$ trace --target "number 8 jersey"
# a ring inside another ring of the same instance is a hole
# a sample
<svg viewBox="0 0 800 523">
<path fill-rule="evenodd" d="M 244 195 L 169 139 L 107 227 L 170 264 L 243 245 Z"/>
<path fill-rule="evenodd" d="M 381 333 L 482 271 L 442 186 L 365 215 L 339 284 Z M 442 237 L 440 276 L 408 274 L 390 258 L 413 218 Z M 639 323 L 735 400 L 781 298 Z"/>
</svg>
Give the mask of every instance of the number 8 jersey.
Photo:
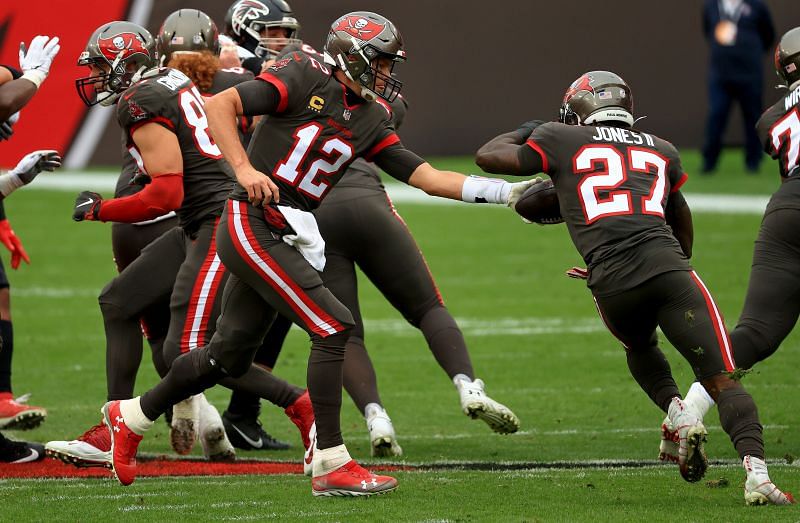
<svg viewBox="0 0 800 523">
<path fill-rule="evenodd" d="M 589 286 L 596 295 L 609 295 L 629 289 L 659 274 L 673 270 L 689 270 L 690 266 L 664 218 L 665 208 L 669 194 L 678 190 L 688 177 L 683 171 L 677 150 L 668 142 L 653 135 L 625 128 L 602 126 L 581 126 L 550 122 L 536 128 L 520 152 L 521 166 L 533 165 L 550 176 L 555 186 L 561 210 L 573 242 L 590 270 Z"/>
<path fill-rule="evenodd" d="M 224 203 L 233 186 L 233 174 L 209 134 L 207 121 L 203 105 L 204 99 L 189 78 L 178 70 L 166 68 L 152 71 L 122 94 L 117 107 L 118 122 L 127 135 L 127 147 L 142 172 L 146 171 L 132 137 L 135 130 L 146 123 L 156 123 L 173 132 L 178 140 L 183 158 L 183 179 L 184 199 L 177 212 L 182 227 L 190 231 L 206 218 L 220 216 Z"/>
<path fill-rule="evenodd" d="M 292 52 L 276 62 L 253 82 L 271 84 L 277 91 L 279 98 L 276 109 L 259 123 L 248 147 L 248 157 L 256 169 L 270 176 L 280 189 L 280 204 L 308 211 L 316 208 L 328 192 L 338 181 L 352 162 L 359 157 L 370 159 L 388 147 L 400 142 L 391 124 L 390 111 L 383 102 L 369 102 L 353 95 L 341 83 L 331 76 L 331 67 L 304 53 Z M 260 114 L 255 102 L 249 102 L 249 97 L 243 95 L 242 102 L 245 115 Z M 246 191 L 238 184 L 232 197 L 244 201 L 248 200 Z M 251 81 L 237 86 L 241 95 Z"/>
</svg>

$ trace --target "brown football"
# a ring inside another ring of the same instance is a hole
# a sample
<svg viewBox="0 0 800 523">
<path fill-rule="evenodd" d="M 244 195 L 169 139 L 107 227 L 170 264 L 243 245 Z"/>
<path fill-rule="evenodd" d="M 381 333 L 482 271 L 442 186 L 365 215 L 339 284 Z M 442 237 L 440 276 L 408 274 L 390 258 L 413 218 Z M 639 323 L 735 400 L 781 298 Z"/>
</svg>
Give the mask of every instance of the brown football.
<svg viewBox="0 0 800 523">
<path fill-rule="evenodd" d="M 528 188 L 516 203 L 514 209 L 518 214 L 529 221 L 541 224 L 548 224 L 563 223 L 563 218 L 560 211 L 559 202 L 555 188 L 551 180 L 547 179 Z"/>
</svg>

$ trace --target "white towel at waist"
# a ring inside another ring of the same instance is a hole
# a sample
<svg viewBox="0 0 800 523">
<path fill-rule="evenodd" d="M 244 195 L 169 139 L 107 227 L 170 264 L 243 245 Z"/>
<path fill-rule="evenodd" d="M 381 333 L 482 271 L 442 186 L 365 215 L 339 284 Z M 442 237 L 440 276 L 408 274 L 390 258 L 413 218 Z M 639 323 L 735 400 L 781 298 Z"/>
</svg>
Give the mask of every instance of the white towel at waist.
<svg viewBox="0 0 800 523">
<path fill-rule="evenodd" d="M 277 207 L 297 234 L 282 236 L 283 241 L 297 249 L 313 268 L 320 272 L 324 269 L 326 261 L 325 256 L 325 243 L 319 231 L 315 216 L 310 212 L 304 211 L 290 207 L 277 205 Z"/>
</svg>

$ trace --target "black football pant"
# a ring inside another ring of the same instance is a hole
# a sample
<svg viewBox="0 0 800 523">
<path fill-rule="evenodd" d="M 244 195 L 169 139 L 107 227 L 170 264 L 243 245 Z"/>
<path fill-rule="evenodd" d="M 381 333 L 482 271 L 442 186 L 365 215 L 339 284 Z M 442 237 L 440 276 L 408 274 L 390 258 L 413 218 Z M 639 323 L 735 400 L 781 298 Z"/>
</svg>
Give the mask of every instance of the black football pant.
<svg viewBox="0 0 800 523">
<path fill-rule="evenodd" d="M 659 327 L 670 342 L 690 364 L 695 375 L 699 381 L 736 370 L 728 334 L 722 316 L 706 286 L 694 271 L 671 271 L 657 276 L 630 290 L 608 297 L 595 297 L 599 313 L 610 332 L 621 341 L 626 350 L 630 372 L 653 402 L 666 412 L 672 398 L 681 395 L 672 377 L 668 362 L 659 348 L 655 328 Z M 762 432 L 754 402 L 744 388 L 739 385 L 721 393 L 716 399 L 719 409 L 721 425 L 730 437 L 741 457 L 751 455 L 764 458 Z"/>
<path fill-rule="evenodd" d="M 800 315 L 800 232 L 800 209 L 780 209 L 765 214 L 755 246 L 749 284 L 743 309 L 736 328 L 730 333 L 737 364 L 746 370 L 773 354 L 795 326 Z M 778 191 L 788 187 L 788 182 Z"/>
<path fill-rule="evenodd" d="M 107 286 L 100 298 L 107 335 L 107 375 L 110 400 L 132 398 L 136 374 L 141 358 L 141 336 L 136 318 L 155 304 L 170 303 L 168 312 L 160 311 L 168 321 L 168 328 L 163 343 L 163 369 L 156 368 L 163 377 L 176 356 L 207 344 L 215 329 L 221 301 L 221 291 L 228 275 L 216 252 L 214 241 L 215 219 L 207 219 L 195 232 L 188 234 L 180 227 L 172 228 L 141 251 L 141 255 Z M 285 408 L 301 394 L 302 390 L 272 376 L 265 381 L 262 374 L 269 374 L 260 369 L 256 369 L 237 380 L 228 380 L 223 385 L 258 395 Z M 186 393 L 181 400 L 191 395 Z M 138 353 L 134 351 L 138 343 Z"/>
<path fill-rule="evenodd" d="M 356 264 L 410 324 L 421 330 L 435 359 L 450 378 L 460 373 L 474 379 L 472 365 L 463 335 L 444 304 L 423 256 L 405 223 L 396 211 L 384 191 L 368 188 L 337 186 L 314 213 L 321 233 L 326 243 L 326 264 L 323 274 L 324 284 L 352 313 L 355 324 L 347 341 L 343 371 L 343 385 L 361 413 L 368 403 L 381 403 L 375 371 L 365 346 L 364 328 L 358 297 Z M 264 347 L 272 347 L 271 351 L 258 350 L 257 359 L 265 352 L 276 357 L 288 329 L 286 320 L 278 317 L 266 337 Z"/>
<path fill-rule="evenodd" d="M 231 274 L 223 291 L 221 315 L 217 323 L 217 329 L 208 345 L 180 356 L 162 381 L 141 397 L 141 407 L 148 418 L 155 419 L 171 405 L 231 377 L 241 379 L 259 371 L 262 384 L 278 378 L 251 364 L 277 312 L 289 318 L 309 333 L 312 344 L 307 373 L 307 382 L 317 424 L 317 445 L 319 449 L 329 448 L 343 443 L 339 417 L 341 405 L 342 371 L 345 344 L 353 324 L 351 313 L 324 286 L 319 273 L 311 267 L 298 251 L 273 236 L 263 216 L 263 210 L 244 202 L 229 200 L 217 231 L 217 253 Z"/>
<path fill-rule="evenodd" d="M 162 351 L 169 324 L 169 298 L 174 277 L 185 255 L 177 216 L 146 225 L 112 223 L 112 246 L 115 263 L 120 274 L 105 286 L 99 297 L 106 335 L 106 369 L 108 400 L 125 399 L 132 397 L 137 372 L 142 358 L 142 332 L 150 344 L 153 363 L 158 373 L 163 376 L 167 370 Z"/>
</svg>

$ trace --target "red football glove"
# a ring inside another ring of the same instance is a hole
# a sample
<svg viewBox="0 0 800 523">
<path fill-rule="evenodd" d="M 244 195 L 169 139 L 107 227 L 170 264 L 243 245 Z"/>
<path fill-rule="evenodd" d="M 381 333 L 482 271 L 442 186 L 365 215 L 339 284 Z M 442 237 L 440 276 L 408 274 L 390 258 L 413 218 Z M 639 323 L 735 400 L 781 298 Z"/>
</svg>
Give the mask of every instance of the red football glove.
<svg viewBox="0 0 800 523">
<path fill-rule="evenodd" d="M 588 270 L 584 268 L 578 267 L 574 267 L 566 271 L 566 276 L 577 279 L 587 280 L 589 275 Z"/>
<path fill-rule="evenodd" d="M 19 266 L 22 259 L 28 264 L 30 264 L 30 258 L 24 249 L 20 240 L 11 228 L 9 221 L 5 219 L 0 220 L 0 241 L 11 253 L 11 267 L 16 270 Z"/>
</svg>

